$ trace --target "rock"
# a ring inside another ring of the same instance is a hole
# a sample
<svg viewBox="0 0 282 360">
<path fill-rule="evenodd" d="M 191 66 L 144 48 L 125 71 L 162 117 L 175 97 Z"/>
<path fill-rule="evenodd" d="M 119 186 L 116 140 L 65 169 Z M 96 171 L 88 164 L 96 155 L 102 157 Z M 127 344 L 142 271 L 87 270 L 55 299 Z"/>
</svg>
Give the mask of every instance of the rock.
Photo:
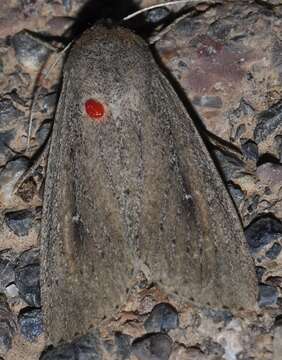
<svg viewBox="0 0 282 360">
<path fill-rule="evenodd" d="M 262 307 L 274 305 L 276 304 L 278 296 L 278 292 L 276 288 L 274 287 L 273 286 L 260 284 L 259 287 L 259 294 L 258 303 L 260 307 Z"/>
<path fill-rule="evenodd" d="M 16 325 L 13 314 L 10 310 L 5 298 L 2 294 L 0 297 L 0 349 L 1 351 L 6 352 L 10 350 L 12 346 L 12 340 L 16 330 Z"/>
<path fill-rule="evenodd" d="M 20 117 L 24 117 L 24 113 L 16 108 L 13 104 L 12 100 L 8 98 L 1 98 L 0 101 L 0 130 L 11 130 L 11 127 L 15 126 Z"/>
<path fill-rule="evenodd" d="M 117 360 L 125 360 L 129 358 L 131 350 L 131 337 L 128 335 L 120 333 L 116 333 L 115 336 L 115 344 L 117 349 L 116 352 L 116 356 Z"/>
<path fill-rule="evenodd" d="M 281 164 L 282 162 L 282 135 L 279 135 L 274 138 L 274 147 L 276 151 L 275 151 L 277 155 L 280 162 Z"/>
<path fill-rule="evenodd" d="M 14 192 L 14 187 L 21 175 L 28 169 L 30 162 L 29 160 L 23 157 L 20 157 L 7 163 L 0 173 L 0 204 L 4 207 L 14 207 L 16 204 Z"/>
<path fill-rule="evenodd" d="M 251 140 L 249 140 L 242 144 L 241 148 L 245 159 L 255 161 L 256 161 L 257 163 L 259 154 L 258 153 L 258 148 L 256 143 Z"/>
<path fill-rule="evenodd" d="M 38 249 L 32 249 L 24 252 L 19 258 L 16 270 L 16 278 L 15 283 L 19 290 L 19 294 L 28 305 L 32 307 L 40 307 L 41 303 L 40 288 L 40 273 L 39 254 Z"/>
<path fill-rule="evenodd" d="M 208 308 L 204 308 L 203 310 L 203 314 L 207 317 L 212 319 L 214 323 L 217 323 L 224 322 L 224 325 L 226 325 L 232 320 L 233 316 L 231 312 L 227 310 L 216 309 Z"/>
<path fill-rule="evenodd" d="M 2 132 L 0 134 L 0 166 L 5 166 L 6 163 L 12 159 L 15 155 L 14 151 L 12 150 L 10 146 L 10 142 L 14 139 L 15 135 L 15 130 L 13 129 L 8 131 Z"/>
<path fill-rule="evenodd" d="M 256 275 L 259 283 L 260 282 L 262 281 L 263 274 L 265 273 L 266 269 L 264 267 L 258 266 L 256 268 Z"/>
<path fill-rule="evenodd" d="M 64 344 L 54 347 L 47 348 L 43 353 L 40 358 L 40 360 L 103 360 L 104 358 L 102 355 L 101 345 L 99 335 L 94 331 L 73 341 L 72 343 Z M 118 360 L 119 358 L 110 357 Z"/>
<path fill-rule="evenodd" d="M 19 296 L 19 291 L 16 285 L 15 284 L 11 284 L 7 286 L 5 290 L 5 294 L 7 297 L 8 298 L 15 298 Z"/>
<path fill-rule="evenodd" d="M 282 164 L 267 162 L 257 167 L 256 174 L 261 183 L 268 186 L 273 189 L 273 187 L 277 186 L 280 187 L 282 182 Z"/>
<path fill-rule="evenodd" d="M 207 360 L 207 356 L 199 349 L 196 347 L 186 348 L 183 346 L 177 346 L 173 351 L 169 359 L 170 360 Z"/>
<path fill-rule="evenodd" d="M 151 334 L 145 336 L 141 338 L 136 339 L 133 343 L 132 348 L 132 353 L 140 360 L 168 360 L 172 351 L 172 344 L 173 344 L 172 340 L 168 335 L 164 334 Z"/>
<path fill-rule="evenodd" d="M 31 230 L 33 219 L 33 215 L 32 211 L 28 210 L 20 210 L 22 211 L 10 212 L 5 214 L 5 218 L 7 225 L 16 235 L 21 236 L 27 236 L 29 233 L 30 228 Z"/>
<path fill-rule="evenodd" d="M 267 110 L 265 110 L 258 114 L 257 119 L 257 124 L 254 130 L 254 139 L 256 143 L 266 140 L 268 136 L 272 135 L 275 131 L 282 127 L 282 101 L 279 101 L 279 102 L 273 105 Z"/>
<path fill-rule="evenodd" d="M 274 243 L 272 247 L 266 252 L 266 256 L 271 259 L 273 260 L 273 259 L 277 258 L 280 253 L 282 248 L 280 244 L 278 243 Z"/>
<path fill-rule="evenodd" d="M 257 251 L 273 241 L 280 239 L 282 236 L 282 224 L 279 220 L 272 216 L 269 215 L 256 219 L 245 229 L 245 235 L 248 243 L 252 251 Z"/>
<path fill-rule="evenodd" d="M 6 287 L 15 280 L 15 264 L 9 259 L 5 257 L 5 254 L 0 254 L 0 290 L 1 292 L 5 291 Z"/>
<path fill-rule="evenodd" d="M 151 312 L 147 320 L 145 321 L 144 326 L 147 332 L 147 333 L 160 332 L 166 332 L 172 329 L 174 329 L 178 327 L 179 323 L 178 314 L 175 308 L 170 305 L 171 304 L 164 303 L 160 303 L 155 306 Z"/>
<path fill-rule="evenodd" d="M 40 360 L 78 360 L 78 359 L 75 353 L 75 349 L 73 345 L 69 344 L 65 344 L 54 348 L 55 347 L 50 347 L 45 350 L 40 357 Z M 97 360 L 101 360 L 98 357 Z"/>
<path fill-rule="evenodd" d="M 31 70 L 39 70 L 41 66 L 45 63 L 51 50 L 51 48 L 41 40 L 35 36 L 32 32 L 26 30 L 22 30 L 13 36 L 12 40 L 12 44 L 14 48 L 16 53 L 16 57 L 19 63 L 25 67 Z"/>
<path fill-rule="evenodd" d="M 230 155 L 222 151 L 215 149 L 214 153 L 219 163 L 225 179 L 227 182 L 230 181 L 235 178 L 239 177 L 244 170 L 244 166 L 243 162 L 239 159 L 232 155 Z"/>
<path fill-rule="evenodd" d="M 75 348 L 76 356 L 77 356 L 76 360 L 101 360 L 103 359 L 102 354 L 102 349 L 101 351 L 102 343 L 101 345 L 99 334 L 94 331 L 82 337 L 72 343 Z"/>
<path fill-rule="evenodd" d="M 167 17 L 169 16 L 170 12 L 166 7 L 162 7 L 154 9 L 153 9 L 147 12 L 146 12 L 145 16 L 146 22 L 151 24 L 154 25 L 155 25 L 161 22 Z"/>
<path fill-rule="evenodd" d="M 36 309 L 24 308 L 20 313 L 18 317 L 18 321 L 20 329 L 21 335 L 27 340 L 31 342 L 33 342 L 42 334 L 44 330 L 43 325 L 43 318 L 42 313 L 40 309 Z"/>
<path fill-rule="evenodd" d="M 241 189 L 239 185 L 232 183 L 234 182 L 229 182 L 228 185 L 228 189 L 230 193 L 233 200 L 238 208 L 244 199 L 244 193 Z"/>
</svg>

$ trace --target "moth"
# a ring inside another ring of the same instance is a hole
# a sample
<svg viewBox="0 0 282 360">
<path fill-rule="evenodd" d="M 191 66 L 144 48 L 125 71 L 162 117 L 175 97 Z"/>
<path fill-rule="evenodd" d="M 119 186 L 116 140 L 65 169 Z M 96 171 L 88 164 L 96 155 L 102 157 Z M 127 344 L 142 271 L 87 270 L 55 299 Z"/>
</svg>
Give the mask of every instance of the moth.
<svg viewBox="0 0 282 360">
<path fill-rule="evenodd" d="M 225 307 L 232 309 L 251 309 L 256 303 L 256 281 L 253 262 L 248 253 L 240 221 L 224 184 L 204 143 L 181 101 L 155 61 L 146 43 L 127 28 L 99 24 L 84 32 L 71 50 L 64 69 L 63 84 L 54 124 L 46 178 L 41 239 L 42 266 L 41 279 L 44 318 L 49 341 L 55 344 L 62 340 L 69 341 L 76 335 L 83 334 L 92 326 L 97 326 L 103 319 L 111 317 L 127 299 L 128 293 L 141 272 L 150 284 L 155 284 L 168 294 L 174 294 L 185 301 L 191 301 L 204 306 Z"/>
</svg>

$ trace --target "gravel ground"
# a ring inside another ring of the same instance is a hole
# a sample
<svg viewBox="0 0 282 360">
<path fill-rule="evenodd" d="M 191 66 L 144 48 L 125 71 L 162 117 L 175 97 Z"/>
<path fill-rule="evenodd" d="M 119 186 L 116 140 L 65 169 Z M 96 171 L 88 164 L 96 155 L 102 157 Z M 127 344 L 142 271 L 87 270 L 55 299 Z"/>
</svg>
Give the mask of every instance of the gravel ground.
<svg viewBox="0 0 282 360">
<path fill-rule="evenodd" d="M 214 156 L 241 217 L 250 251 L 256 265 L 259 293 L 256 311 L 232 313 L 228 311 L 181 304 L 156 288 L 145 289 L 129 299 L 122 312 L 115 318 L 81 338 L 55 348 L 49 347 L 45 340 L 41 309 L 39 273 L 40 269 L 39 239 L 43 188 L 47 156 L 46 152 L 59 91 L 64 54 L 56 55 L 87 26 L 103 16 L 118 19 L 137 9 L 158 3 L 150 0 L 139 1 L 33 0 L 2 0 L 0 18 L 0 200 L 1 213 L 0 252 L 0 360 L 99 359 L 242 360 L 278 360 L 282 358 L 282 110 L 282 6 L 280 0 L 260 1 L 220 1 L 158 8 L 132 20 L 127 24 L 147 39 L 160 63 L 181 93 L 186 95 L 188 110 L 195 121 L 203 124 Z M 46 77 L 46 71 L 58 60 L 57 64 Z"/>
</svg>

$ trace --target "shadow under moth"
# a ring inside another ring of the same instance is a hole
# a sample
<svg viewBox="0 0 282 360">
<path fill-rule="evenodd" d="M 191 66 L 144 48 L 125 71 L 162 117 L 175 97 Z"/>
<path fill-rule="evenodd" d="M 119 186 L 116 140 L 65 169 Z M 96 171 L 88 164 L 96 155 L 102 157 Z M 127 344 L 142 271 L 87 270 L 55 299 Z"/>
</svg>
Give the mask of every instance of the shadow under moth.
<svg viewBox="0 0 282 360">
<path fill-rule="evenodd" d="M 64 69 L 63 86 L 55 119 L 48 165 L 44 199 L 42 231 L 42 265 L 41 278 L 43 309 L 47 334 L 50 342 L 55 344 L 62 340 L 69 341 L 76 335 L 86 333 L 89 328 L 114 315 L 125 301 L 139 273 L 143 273 L 150 284 L 155 284 L 168 294 L 175 294 L 184 301 L 216 307 L 235 309 L 251 309 L 256 304 L 256 281 L 253 263 L 248 253 L 240 221 L 228 193 L 202 140 L 184 106 L 156 63 L 146 43 L 126 28 L 97 25 L 85 32 L 72 48 Z"/>
</svg>

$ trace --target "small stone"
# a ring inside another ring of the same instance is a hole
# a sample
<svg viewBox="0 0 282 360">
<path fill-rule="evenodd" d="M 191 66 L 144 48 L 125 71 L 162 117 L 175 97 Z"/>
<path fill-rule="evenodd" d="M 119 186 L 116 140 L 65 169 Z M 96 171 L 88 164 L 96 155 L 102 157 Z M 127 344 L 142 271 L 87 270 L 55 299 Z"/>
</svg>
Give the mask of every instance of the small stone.
<svg viewBox="0 0 282 360">
<path fill-rule="evenodd" d="M 279 128 L 282 126 L 282 101 L 281 101 L 276 104 L 270 107 L 269 109 L 262 112 L 258 115 L 257 120 L 258 118 L 257 124 L 254 130 L 254 139 L 257 144 L 262 141 L 266 140 L 267 137 L 273 133 Z"/>
<path fill-rule="evenodd" d="M 41 147 L 46 141 L 50 133 L 51 129 L 51 123 L 49 122 L 44 122 L 41 127 L 40 127 L 36 133 L 36 140 L 38 144 L 38 147 Z"/>
<path fill-rule="evenodd" d="M 0 166 L 5 166 L 6 163 L 12 159 L 15 155 L 14 151 L 11 149 L 10 144 L 13 139 L 14 139 L 15 135 L 15 129 L 13 129 L 8 131 L 2 132 L 0 134 Z"/>
<path fill-rule="evenodd" d="M 228 185 L 228 189 L 231 195 L 231 196 L 235 203 L 238 208 L 240 204 L 241 204 L 244 199 L 244 193 L 241 189 L 240 186 L 237 185 L 232 182 L 229 182 Z"/>
<path fill-rule="evenodd" d="M 20 157 L 15 160 L 9 161 L 0 173 L 0 200 L 2 207 L 9 207 L 15 206 L 15 200 L 14 187 L 17 182 L 22 174 L 28 169 L 30 162 L 29 160 L 23 157 Z"/>
<path fill-rule="evenodd" d="M 173 350 L 173 351 L 169 359 L 170 360 L 207 360 L 207 358 L 205 354 L 199 349 L 197 347 L 187 348 L 183 346 L 179 345 Z"/>
<path fill-rule="evenodd" d="M 173 307 L 169 304 L 165 303 L 161 303 L 156 305 L 151 312 L 147 320 L 145 321 L 144 326 L 147 332 L 147 333 L 160 332 L 166 332 L 172 329 L 174 329 L 178 327 L 179 323 L 178 314 L 175 308 Z"/>
<path fill-rule="evenodd" d="M 146 16 L 146 22 L 152 24 L 156 25 L 157 24 L 164 20 L 170 13 L 170 11 L 165 7 L 161 7 L 159 8 L 153 9 L 147 12 L 145 16 Z"/>
<path fill-rule="evenodd" d="M 19 293 L 19 291 L 16 285 L 15 284 L 11 284 L 7 286 L 5 290 L 5 295 L 9 298 L 13 298 L 18 297 Z"/>
<path fill-rule="evenodd" d="M 215 309 L 210 308 L 206 308 L 204 309 L 203 310 L 203 314 L 209 318 L 210 318 L 216 323 L 224 322 L 225 326 L 226 325 L 232 320 L 233 316 L 231 312 L 227 310 Z"/>
<path fill-rule="evenodd" d="M 10 212 L 5 214 L 5 220 L 8 227 L 18 236 L 26 236 L 29 234 L 29 230 L 31 229 L 33 221 L 33 215 L 32 211 L 28 210 L 20 210 L 22 211 Z"/>
<path fill-rule="evenodd" d="M 19 290 L 19 294 L 28 305 L 32 307 L 40 307 L 41 303 L 40 288 L 40 273 L 39 254 L 38 249 L 33 249 L 26 251 L 20 256 L 16 270 L 16 278 L 15 283 Z"/>
<path fill-rule="evenodd" d="M 258 150 L 257 144 L 251 140 L 249 140 L 242 144 L 241 148 L 245 158 L 248 160 L 256 161 L 257 163 L 259 155 Z"/>
<path fill-rule="evenodd" d="M 272 188 L 276 186 L 280 186 L 282 182 L 282 164 L 277 163 L 267 162 L 268 163 L 264 163 L 257 167 L 256 173 L 258 178 L 260 182 Z"/>
<path fill-rule="evenodd" d="M 280 244 L 278 243 L 274 243 L 272 247 L 266 252 L 266 256 L 271 259 L 273 260 L 273 259 L 277 258 L 277 257 L 280 253 L 282 248 Z"/>
<path fill-rule="evenodd" d="M 133 343 L 132 348 L 132 353 L 140 360 L 168 360 L 172 351 L 172 347 L 173 343 L 171 338 L 165 334 L 151 334 L 145 336 L 141 338 L 136 339 Z"/>
<path fill-rule="evenodd" d="M 266 216 L 261 218 L 256 219 L 246 228 L 245 233 L 246 238 L 248 243 L 250 247 L 253 251 L 258 251 L 266 245 L 282 237 L 282 224 L 279 220 L 274 217 L 270 216 Z"/>
<path fill-rule="evenodd" d="M 78 359 L 75 353 L 75 349 L 73 345 L 71 344 L 65 344 L 57 347 L 56 348 L 52 347 L 47 348 L 41 355 L 39 359 L 42 360 L 78 360 Z M 101 360 L 98 357 L 97 360 Z"/>
<path fill-rule="evenodd" d="M 222 105 L 222 100 L 220 97 L 216 96 L 209 96 L 206 95 L 202 96 L 195 96 L 193 99 L 193 105 L 200 106 L 198 107 L 216 108 L 221 108 L 223 104 Z"/>
<path fill-rule="evenodd" d="M 11 127 L 14 126 L 20 117 L 24 116 L 24 113 L 16 108 L 15 107 L 12 102 L 11 99 L 7 98 L 3 98 L 1 99 L 0 100 L 0 129 L 3 130 L 7 130 Z"/>
<path fill-rule="evenodd" d="M 44 330 L 43 325 L 43 318 L 42 313 L 40 309 L 34 309 L 26 308 L 28 309 L 23 309 L 20 313 L 18 317 L 18 319 L 21 335 L 26 339 L 31 342 L 33 342 L 42 334 Z"/>
<path fill-rule="evenodd" d="M 125 360 L 129 358 L 131 350 L 131 337 L 128 335 L 120 333 L 116 333 L 115 336 L 115 344 L 117 349 L 116 354 L 117 360 Z"/>
<path fill-rule="evenodd" d="M 260 307 L 262 307 L 274 305 L 276 304 L 278 296 L 278 292 L 276 288 L 272 286 L 268 285 L 264 285 L 263 284 L 259 285 L 259 294 L 258 303 Z"/>
<path fill-rule="evenodd" d="M 73 342 L 72 343 L 75 348 L 75 351 L 77 355 L 76 360 L 101 360 L 103 359 L 102 355 L 101 344 L 98 333 L 94 331 L 86 335 L 82 336 Z"/>
<path fill-rule="evenodd" d="M 232 156 L 224 152 L 217 149 L 214 152 L 217 159 L 220 165 L 220 167 L 223 172 L 226 181 L 230 181 L 234 178 L 238 177 L 243 173 L 244 165 L 242 161 L 234 156 Z"/>
<path fill-rule="evenodd" d="M 1 254 L 0 256 L 0 291 L 4 292 L 3 291 L 5 290 L 7 286 L 15 280 L 15 265 L 10 261 L 8 259 L 2 258 Z"/>
<path fill-rule="evenodd" d="M 0 350 L 4 352 L 6 352 L 10 350 L 12 346 L 12 340 L 16 330 L 16 324 L 12 313 L 6 301 L 5 297 L 1 295 L 0 300 Z"/>
<path fill-rule="evenodd" d="M 282 135 L 279 135 L 274 138 L 274 146 L 276 150 L 276 153 L 279 159 L 280 163 L 282 163 Z"/>
<path fill-rule="evenodd" d="M 51 47 L 44 43 L 31 32 L 26 30 L 22 30 L 13 36 L 12 40 L 12 44 L 14 48 L 16 53 L 16 57 L 20 64 L 32 70 L 38 70 L 45 62 L 51 50 Z"/>
<path fill-rule="evenodd" d="M 262 281 L 263 274 L 264 274 L 266 269 L 260 266 L 257 266 L 256 269 L 256 275 L 259 283 L 260 282 Z"/>
</svg>

